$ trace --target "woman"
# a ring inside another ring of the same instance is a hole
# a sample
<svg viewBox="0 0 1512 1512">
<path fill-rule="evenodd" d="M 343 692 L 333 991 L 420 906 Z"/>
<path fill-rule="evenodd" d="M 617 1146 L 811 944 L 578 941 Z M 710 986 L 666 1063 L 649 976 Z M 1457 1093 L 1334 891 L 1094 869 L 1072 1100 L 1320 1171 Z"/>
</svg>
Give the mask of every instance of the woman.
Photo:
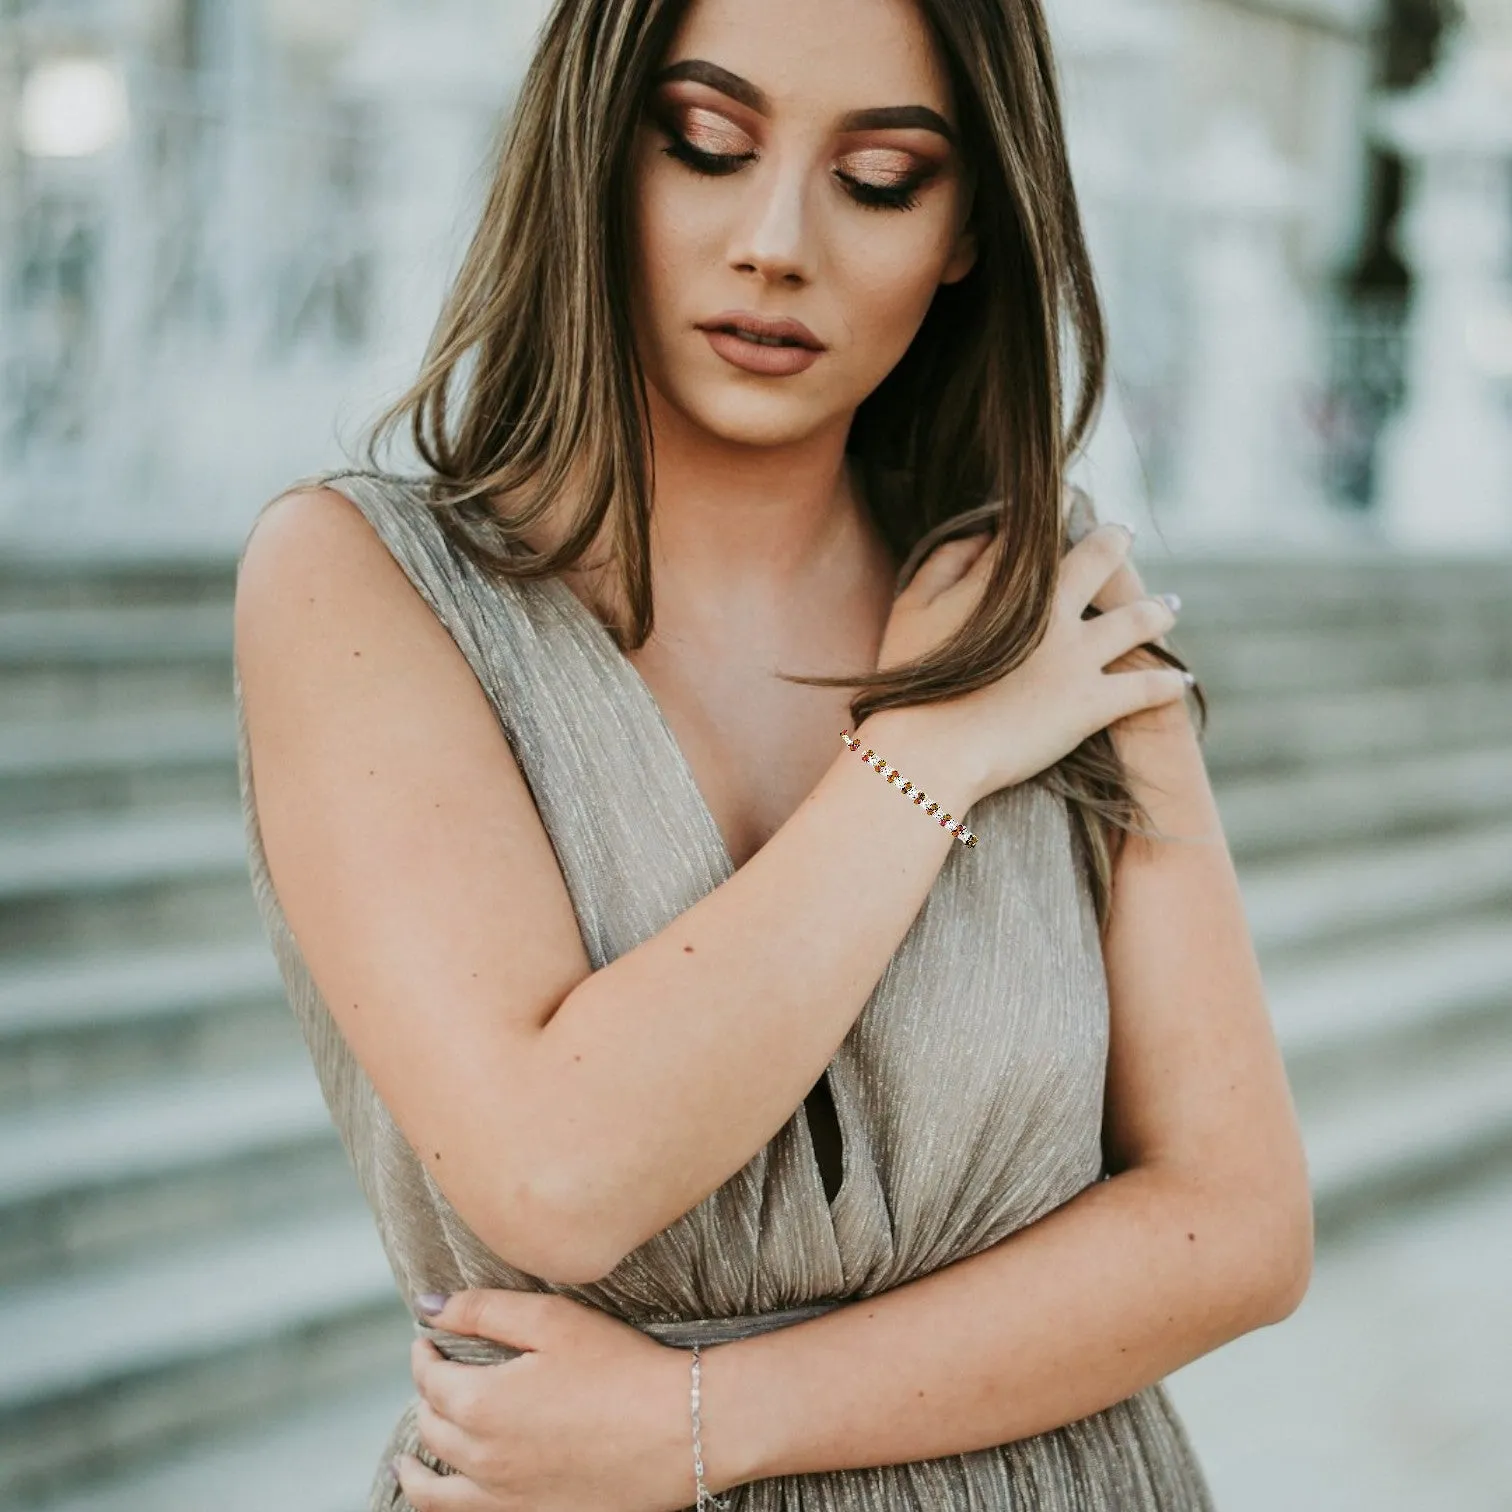
<svg viewBox="0 0 1512 1512">
<path fill-rule="evenodd" d="M 242 778 L 254 884 L 293 1004 L 416 1325 L 416 1401 L 395 1428 L 370 1506 L 437 1512 L 658 1512 L 718 1498 L 740 1508 L 1206 1509 L 1210 1496 L 1160 1380 L 1176 1366 L 1295 1309 L 1310 1271 L 1312 1214 L 1290 1098 L 1168 631 L 1175 609 L 1137 579 L 1124 530 L 1064 510 L 1063 467 L 1094 415 L 1103 375 L 1100 317 L 1069 183 L 1044 22 L 1033 0 L 559 0 L 521 92 L 485 212 L 416 386 L 388 419 L 408 418 L 428 471 L 332 474 L 265 507 L 240 559 L 236 628 Z M 1081 386 L 1069 426 L 1061 413 L 1061 328 L 1075 331 Z"/>
</svg>

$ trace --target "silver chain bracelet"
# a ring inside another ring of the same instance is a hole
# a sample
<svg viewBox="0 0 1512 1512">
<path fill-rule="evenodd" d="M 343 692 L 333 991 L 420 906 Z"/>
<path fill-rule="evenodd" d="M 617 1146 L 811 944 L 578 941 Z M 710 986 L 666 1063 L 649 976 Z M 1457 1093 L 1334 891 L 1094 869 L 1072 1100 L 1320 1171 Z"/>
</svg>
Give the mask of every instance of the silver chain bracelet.
<svg viewBox="0 0 1512 1512">
<path fill-rule="evenodd" d="M 692 1347 L 691 1383 L 691 1409 L 693 1456 L 696 1490 L 695 1508 L 700 1512 L 708 1508 L 727 1509 L 730 1505 L 730 1500 L 713 1495 L 705 1485 L 701 1441 L 700 1396 L 701 1371 L 700 1346 L 695 1343 Z"/>
</svg>

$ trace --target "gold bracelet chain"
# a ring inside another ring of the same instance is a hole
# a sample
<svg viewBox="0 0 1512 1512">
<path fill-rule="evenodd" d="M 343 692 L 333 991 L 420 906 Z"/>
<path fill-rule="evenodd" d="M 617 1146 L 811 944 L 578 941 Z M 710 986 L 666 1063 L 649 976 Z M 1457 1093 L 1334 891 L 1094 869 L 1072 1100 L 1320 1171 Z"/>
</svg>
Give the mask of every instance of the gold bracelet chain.
<svg viewBox="0 0 1512 1512">
<path fill-rule="evenodd" d="M 868 747 L 862 754 L 862 759 L 916 805 L 921 807 L 926 815 L 937 818 L 937 822 L 963 844 L 975 848 L 979 838 L 960 821 L 956 821 L 948 812 L 941 812 L 941 804 L 928 799 L 928 794 L 906 779 L 900 781 L 900 773 Z M 847 730 L 841 730 L 840 737 L 850 750 L 859 752 L 862 742 Z"/>
</svg>

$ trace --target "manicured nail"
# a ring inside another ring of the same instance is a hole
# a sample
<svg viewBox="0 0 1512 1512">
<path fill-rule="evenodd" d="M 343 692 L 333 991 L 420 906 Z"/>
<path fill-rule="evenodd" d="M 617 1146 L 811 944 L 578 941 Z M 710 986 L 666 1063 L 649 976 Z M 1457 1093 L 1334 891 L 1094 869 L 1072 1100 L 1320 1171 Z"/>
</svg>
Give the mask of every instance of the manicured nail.
<svg viewBox="0 0 1512 1512">
<path fill-rule="evenodd" d="M 1126 531 L 1132 541 L 1137 535 L 1136 527 L 1131 523 L 1124 520 L 1112 520 L 1108 523 L 1111 523 Z"/>
<path fill-rule="evenodd" d="M 1157 596 L 1166 603 L 1173 613 L 1179 611 L 1182 602 L 1179 594 L 1172 592 L 1163 592 Z"/>
<path fill-rule="evenodd" d="M 1188 669 L 1182 673 L 1183 680 L 1187 687 L 1193 686 L 1197 680 L 1195 674 Z"/>
<path fill-rule="evenodd" d="M 421 1312 L 431 1316 L 438 1314 L 443 1310 L 449 1294 L 439 1293 L 416 1294 L 415 1299 L 416 1305 Z"/>
</svg>

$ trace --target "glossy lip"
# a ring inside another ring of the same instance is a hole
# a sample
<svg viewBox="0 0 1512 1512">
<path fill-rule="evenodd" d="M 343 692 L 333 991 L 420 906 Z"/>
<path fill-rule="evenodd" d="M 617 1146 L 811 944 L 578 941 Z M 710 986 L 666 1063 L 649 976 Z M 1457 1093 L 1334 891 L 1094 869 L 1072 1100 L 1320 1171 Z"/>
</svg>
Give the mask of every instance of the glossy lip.
<svg viewBox="0 0 1512 1512">
<path fill-rule="evenodd" d="M 715 352 L 734 367 L 756 375 L 773 378 L 794 376 L 806 370 L 818 361 L 824 347 L 807 327 L 792 319 L 760 317 L 746 312 L 730 312 L 698 325 Z M 753 343 L 735 334 L 735 329 L 785 339 L 789 344 L 771 346 Z"/>
<path fill-rule="evenodd" d="M 786 317 L 763 317 L 747 311 L 728 311 L 706 321 L 700 322 L 698 328 L 709 334 L 736 329 L 771 338 L 782 338 L 795 343 L 801 347 L 817 352 L 825 351 L 825 346 L 808 327 L 796 320 Z"/>
</svg>

